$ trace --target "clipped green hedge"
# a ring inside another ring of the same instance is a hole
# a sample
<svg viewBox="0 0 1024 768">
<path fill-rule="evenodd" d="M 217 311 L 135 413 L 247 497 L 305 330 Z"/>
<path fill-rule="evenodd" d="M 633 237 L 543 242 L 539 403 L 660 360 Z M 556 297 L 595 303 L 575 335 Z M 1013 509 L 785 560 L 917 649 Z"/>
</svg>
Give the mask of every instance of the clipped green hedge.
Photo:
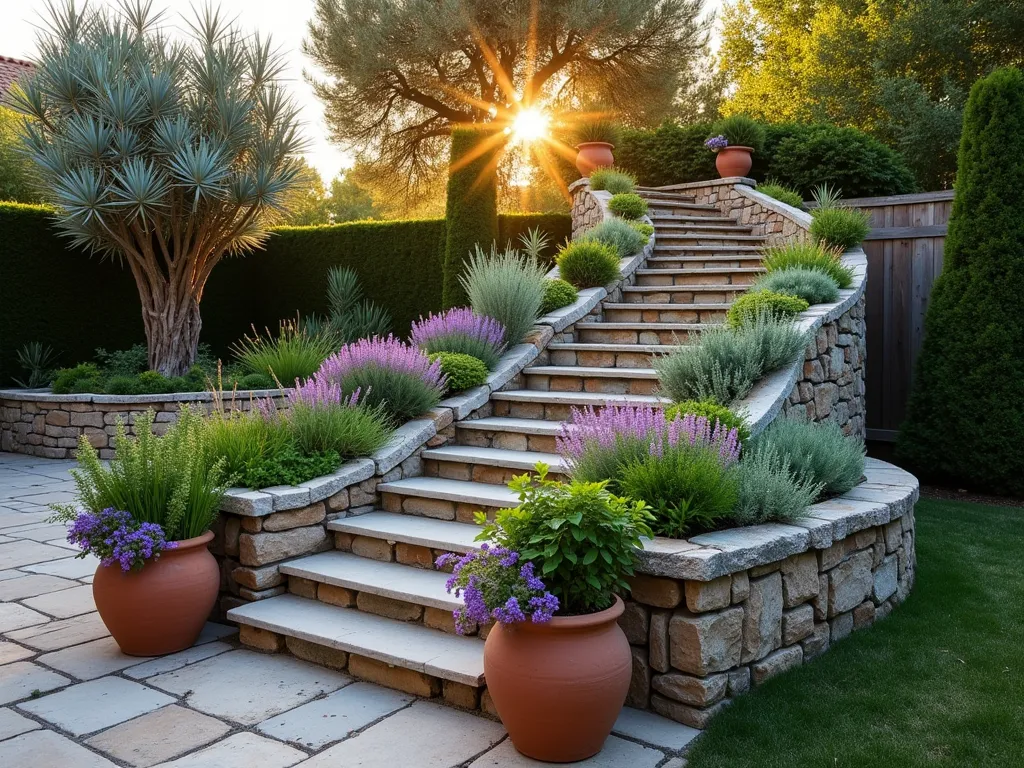
<svg viewBox="0 0 1024 768">
<path fill-rule="evenodd" d="M 265 250 L 243 257 L 226 259 L 215 268 L 202 299 L 203 339 L 219 355 L 253 326 L 276 328 L 279 319 L 326 310 L 325 279 L 330 266 L 349 266 L 358 273 L 365 295 L 392 312 L 395 333 L 404 334 L 419 315 L 440 309 L 446 229 L 444 219 L 347 223 L 333 226 L 276 228 Z M 10 376 L 21 376 L 15 352 L 25 342 L 40 341 L 60 352 L 59 365 L 67 366 L 93 359 L 94 348 L 123 349 L 144 340 L 137 290 L 129 272 L 117 263 L 70 250 L 50 225 L 48 208 L 0 202 L 0 387 L 10 385 Z M 513 240 L 532 226 L 547 232 L 553 245 L 567 236 L 571 228 L 570 216 L 557 214 L 499 215 L 499 240 Z"/>
</svg>

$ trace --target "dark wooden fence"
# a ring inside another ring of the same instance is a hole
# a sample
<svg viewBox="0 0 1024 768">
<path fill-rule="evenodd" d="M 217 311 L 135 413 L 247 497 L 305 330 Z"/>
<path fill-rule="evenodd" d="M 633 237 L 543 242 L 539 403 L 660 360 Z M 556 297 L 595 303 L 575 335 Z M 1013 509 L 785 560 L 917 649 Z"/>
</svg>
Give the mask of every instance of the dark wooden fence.
<svg viewBox="0 0 1024 768">
<path fill-rule="evenodd" d="M 953 197 L 953 190 L 945 191 L 885 197 L 851 199 L 843 202 L 871 213 L 873 229 L 863 245 L 868 257 L 868 276 L 866 306 L 868 359 L 867 364 L 867 435 L 869 439 L 893 441 L 905 416 L 915 366 L 924 335 L 924 320 L 933 283 L 942 270 L 944 243 Z"/>
</svg>

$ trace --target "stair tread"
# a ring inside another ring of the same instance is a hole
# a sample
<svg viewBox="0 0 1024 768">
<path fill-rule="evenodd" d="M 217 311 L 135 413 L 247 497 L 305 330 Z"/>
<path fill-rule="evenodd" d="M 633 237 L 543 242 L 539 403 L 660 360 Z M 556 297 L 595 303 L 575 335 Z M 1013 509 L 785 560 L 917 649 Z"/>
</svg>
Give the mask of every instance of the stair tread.
<svg viewBox="0 0 1024 768">
<path fill-rule="evenodd" d="M 642 285 L 624 286 L 622 290 L 626 293 L 649 293 L 672 292 L 710 292 L 735 291 L 748 288 L 749 286 L 738 284 L 700 284 L 696 285 Z M 645 274 L 663 272 L 666 270 L 646 270 Z M 713 270 L 700 270 L 700 273 Z M 684 304 L 680 306 L 690 306 Z"/>
<path fill-rule="evenodd" d="M 656 231 L 672 230 L 676 229 L 685 230 L 708 231 L 714 231 L 729 230 L 749 233 L 753 228 L 749 225 L 744 225 L 738 224 L 728 218 L 717 224 L 707 223 L 716 221 L 715 217 L 690 217 L 694 220 L 683 223 L 663 223 L 656 225 Z"/>
<path fill-rule="evenodd" d="M 377 490 L 382 493 L 395 493 L 408 496 L 437 499 L 496 507 L 513 507 L 518 505 L 518 495 L 503 485 L 495 485 L 442 478 L 420 476 L 379 484 Z"/>
<path fill-rule="evenodd" d="M 619 344 L 594 342 L 590 343 L 582 342 L 553 342 L 548 345 L 548 350 L 607 352 L 648 352 L 655 353 L 673 349 L 675 345 L 657 344 Z"/>
<path fill-rule="evenodd" d="M 666 398 L 650 395 L 613 394 L 599 393 L 565 392 L 555 392 L 543 390 L 508 390 L 493 393 L 491 398 L 502 401 L 525 402 L 538 402 L 584 406 L 589 405 L 600 406 L 608 404 L 645 404 L 654 405 L 671 402 Z"/>
<path fill-rule="evenodd" d="M 466 429 L 486 431 L 515 432 L 521 432 L 525 434 L 550 436 L 561 434 L 561 422 L 553 421 L 528 419 L 509 417 L 486 417 L 478 419 L 461 421 L 455 423 L 456 429 Z"/>
<path fill-rule="evenodd" d="M 732 305 L 729 303 L 634 303 L 607 303 L 603 304 L 603 309 L 624 310 L 633 310 L 640 308 L 647 310 L 726 310 Z"/>
<path fill-rule="evenodd" d="M 461 607 L 463 601 L 447 593 L 445 587 L 448 575 L 441 571 L 424 569 L 395 563 L 379 561 L 340 551 L 329 551 L 297 559 L 283 564 L 280 569 L 285 574 L 355 590 L 359 592 L 367 592 L 411 603 L 453 611 Z"/>
<path fill-rule="evenodd" d="M 451 521 L 444 521 L 421 516 L 381 511 L 375 511 L 366 514 L 338 519 L 327 523 L 328 530 L 379 539 L 456 552 L 468 552 L 479 547 L 476 538 L 481 529 L 477 525 Z"/>
<path fill-rule="evenodd" d="M 650 217 L 655 223 L 656 229 L 663 226 L 679 226 L 675 222 L 682 224 L 695 223 L 705 223 L 709 225 L 713 223 L 724 224 L 732 226 L 740 226 L 749 229 L 746 225 L 740 225 L 733 219 L 723 216 L 711 216 L 689 215 L 682 214 L 678 215 L 658 215 L 656 211 Z"/>
<path fill-rule="evenodd" d="M 662 198 L 656 199 L 648 199 L 649 207 L 658 208 L 664 208 L 668 207 L 675 208 L 684 208 L 696 210 L 720 211 L 717 206 L 708 204 L 701 204 L 679 200 L 674 200 Z"/>
<path fill-rule="evenodd" d="M 623 330 L 647 329 L 654 330 L 702 330 L 707 328 L 710 324 L 692 323 L 659 323 L 637 322 L 596 322 L 580 322 L 576 324 L 576 328 L 592 329 Z"/>
<path fill-rule="evenodd" d="M 476 687 L 484 684 L 483 660 L 484 643 L 477 638 L 453 635 L 418 624 L 406 623 L 351 609 L 342 608 L 293 595 L 281 595 L 268 599 L 249 603 L 230 610 L 227 615 L 229 620 L 375 659 L 382 662 Z"/>
<path fill-rule="evenodd" d="M 533 469 L 538 462 L 542 462 L 550 466 L 553 470 L 560 471 L 564 468 L 564 461 L 558 454 L 484 447 L 453 445 L 424 451 L 420 456 L 424 459 L 442 461 L 471 463 L 497 467 L 502 467 L 527 471 Z"/>
<path fill-rule="evenodd" d="M 752 235 L 709 233 L 699 233 L 686 232 L 682 233 L 663 233 L 663 238 L 674 240 L 692 239 L 699 240 L 713 240 L 717 239 L 726 240 L 735 240 L 743 242 L 763 242 L 766 237 Z"/>
<path fill-rule="evenodd" d="M 657 372 L 651 369 L 643 368 L 619 367 L 615 368 L 582 366 L 534 366 L 523 370 L 526 375 L 569 376 L 619 378 L 658 379 Z M 632 307 L 645 305 L 626 305 Z"/>
<path fill-rule="evenodd" d="M 713 274 L 721 273 L 740 274 L 762 273 L 766 271 L 763 267 L 713 267 L 701 269 L 667 268 L 650 269 L 646 268 L 639 269 L 633 274 L 640 275 L 648 275 Z M 708 261 L 708 259 L 699 257 L 692 260 L 701 261 Z M 680 256 L 667 260 L 678 261 Z M 667 287 L 688 287 L 686 286 L 663 286 Z"/>
<path fill-rule="evenodd" d="M 674 251 L 687 252 L 694 251 L 700 253 L 714 253 L 725 251 L 747 254 L 750 253 L 762 253 L 762 248 L 758 246 L 736 245 L 666 245 L 656 244 L 654 251 L 655 254 L 666 251 Z M 658 259 L 656 255 L 651 258 Z"/>
</svg>

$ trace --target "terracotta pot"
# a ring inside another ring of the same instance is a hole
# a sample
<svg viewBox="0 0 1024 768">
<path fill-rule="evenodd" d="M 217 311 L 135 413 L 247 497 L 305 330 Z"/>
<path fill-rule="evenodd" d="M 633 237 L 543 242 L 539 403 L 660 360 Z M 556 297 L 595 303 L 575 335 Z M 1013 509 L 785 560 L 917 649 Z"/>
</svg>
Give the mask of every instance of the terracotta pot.
<svg viewBox="0 0 1024 768">
<path fill-rule="evenodd" d="M 581 616 L 555 617 L 549 623 L 537 624 L 527 621 L 512 625 L 496 624 L 488 635 L 485 645 L 484 668 L 487 686 L 499 716 L 517 750 L 528 757 L 549 762 L 571 762 L 586 759 L 600 751 L 625 701 L 632 673 L 632 658 L 627 639 L 616 621 L 625 609 L 622 600 L 616 597 L 614 606 L 600 612 Z"/>
<path fill-rule="evenodd" d="M 104 623 L 123 652 L 133 656 L 159 656 L 179 651 L 194 645 L 216 601 L 220 583 L 218 563 L 206 547 L 214 535 L 209 531 L 200 536 L 177 542 L 177 547 L 164 550 L 157 559 L 146 563 L 141 570 L 124 573 L 117 564 L 98 567 L 94 578 L 93 593 L 97 609 Z"/>
<path fill-rule="evenodd" d="M 583 142 L 576 146 L 578 151 L 576 162 L 577 169 L 583 177 L 589 177 L 591 172 L 599 168 L 613 166 L 614 160 L 612 152 L 614 145 L 606 142 Z"/>
<path fill-rule="evenodd" d="M 753 147 L 738 146 L 729 146 L 719 150 L 716 154 L 716 168 L 722 178 L 737 177 L 745 177 L 749 172 L 752 166 L 752 159 Z"/>
</svg>

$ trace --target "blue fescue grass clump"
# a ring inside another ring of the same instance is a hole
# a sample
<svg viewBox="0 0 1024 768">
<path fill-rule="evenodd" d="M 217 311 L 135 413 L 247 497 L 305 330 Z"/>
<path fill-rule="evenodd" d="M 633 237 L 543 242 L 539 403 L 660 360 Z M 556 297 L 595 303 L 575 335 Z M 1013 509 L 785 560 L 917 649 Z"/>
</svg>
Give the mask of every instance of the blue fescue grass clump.
<svg viewBox="0 0 1024 768">
<path fill-rule="evenodd" d="M 832 422 L 814 423 L 792 418 L 777 418 L 765 431 L 750 441 L 747 450 L 752 454 L 772 454 L 778 457 L 784 466 L 797 478 L 820 487 L 820 493 L 829 496 L 842 494 L 854 487 L 864 474 L 865 448 L 861 439 L 845 435 L 840 427 Z"/>
<path fill-rule="evenodd" d="M 750 291 L 768 291 L 797 296 L 803 299 L 810 305 L 837 302 L 839 297 L 839 283 L 823 269 L 798 266 L 771 272 L 762 276 L 752 284 Z"/>
</svg>

